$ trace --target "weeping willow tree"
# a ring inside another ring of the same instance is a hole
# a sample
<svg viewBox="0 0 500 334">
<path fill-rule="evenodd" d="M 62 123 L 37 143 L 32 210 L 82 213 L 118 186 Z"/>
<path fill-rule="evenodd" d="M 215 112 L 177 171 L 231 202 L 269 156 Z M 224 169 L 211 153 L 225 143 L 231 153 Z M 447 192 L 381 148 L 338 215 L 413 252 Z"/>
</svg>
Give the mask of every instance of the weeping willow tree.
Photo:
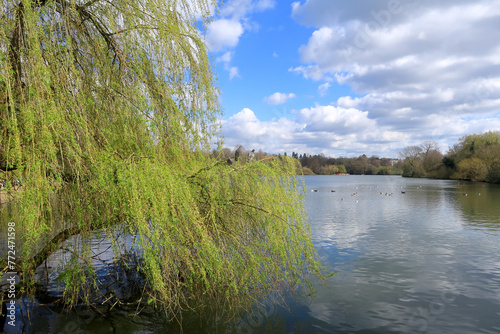
<svg viewBox="0 0 500 334">
<path fill-rule="evenodd" d="M 207 1 L 95 0 L 6 0 L 1 3 L 0 52 L 0 167 L 5 177 L 22 180 L 22 189 L 6 188 L 19 207 L 19 216 L 15 217 L 17 232 L 23 238 L 22 253 L 18 258 L 24 294 L 36 296 L 35 269 L 69 237 L 77 235 L 87 241 L 95 230 L 111 231 L 119 225 L 135 236 L 142 260 L 138 269 L 145 280 L 141 298 L 164 308 L 172 317 L 185 309 L 201 309 L 207 305 L 224 305 L 233 310 L 248 306 L 258 298 L 273 292 L 281 293 L 309 279 L 311 274 L 321 275 L 321 268 L 309 235 L 297 179 L 293 159 L 241 162 L 229 165 L 206 154 L 212 140 L 219 138 L 218 119 L 221 113 L 211 60 L 202 38 L 213 4 Z M 64 270 L 64 301 L 69 307 L 81 302 L 92 303 L 89 292 L 101 288 L 91 261 L 90 242 L 82 242 L 81 247 L 71 252 L 71 259 Z M 64 222 L 62 231 L 53 231 L 55 219 Z"/>
</svg>

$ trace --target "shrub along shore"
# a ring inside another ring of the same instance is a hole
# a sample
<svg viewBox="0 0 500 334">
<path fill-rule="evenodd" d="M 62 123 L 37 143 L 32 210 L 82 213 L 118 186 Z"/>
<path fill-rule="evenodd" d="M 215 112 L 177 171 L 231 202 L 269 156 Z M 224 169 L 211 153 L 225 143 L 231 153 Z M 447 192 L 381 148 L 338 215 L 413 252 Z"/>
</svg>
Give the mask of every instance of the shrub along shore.
<svg viewBox="0 0 500 334">
<path fill-rule="evenodd" d="M 493 183 L 500 183 L 500 132 L 496 131 L 468 135 L 463 137 L 443 156 L 435 142 L 425 142 L 418 146 L 411 146 L 407 147 L 399 154 L 402 161 L 402 175 L 408 177 L 422 177 L 448 179 L 466 180 Z"/>
</svg>

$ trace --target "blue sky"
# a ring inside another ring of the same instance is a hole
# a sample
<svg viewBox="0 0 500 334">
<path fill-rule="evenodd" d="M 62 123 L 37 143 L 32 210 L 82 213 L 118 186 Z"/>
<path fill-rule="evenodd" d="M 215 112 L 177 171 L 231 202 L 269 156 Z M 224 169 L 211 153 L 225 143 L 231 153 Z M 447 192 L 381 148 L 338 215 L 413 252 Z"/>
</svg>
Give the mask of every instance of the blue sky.
<svg viewBox="0 0 500 334">
<path fill-rule="evenodd" d="M 384 1 L 366 0 L 341 1 L 336 0 L 279 1 L 269 0 L 227 0 L 208 28 L 206 37 L 215 61 L 221 92 L 220 100 L 224 111 L 222 126 L 227 148 L 239 145 L 271 153 L 293 152 L 339 156 L 378 155 L 382 157 L 395 157 L 404 146 L 417 145 L 427 140 L 435 140 L 444 152 L 463 135 L 500 129 L 500 1 L 482 0 L 471 1 L 389 0 Z"/>
</svg>

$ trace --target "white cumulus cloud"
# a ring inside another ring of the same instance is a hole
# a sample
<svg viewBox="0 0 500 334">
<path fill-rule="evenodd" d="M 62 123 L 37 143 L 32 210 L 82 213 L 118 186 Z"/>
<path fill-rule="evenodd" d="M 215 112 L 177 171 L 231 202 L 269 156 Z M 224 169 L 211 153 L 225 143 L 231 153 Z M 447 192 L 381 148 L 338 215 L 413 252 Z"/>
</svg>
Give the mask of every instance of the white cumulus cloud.
<svg viewBox="0 0 500 334">
<path fill-rule="evenodd" d="M 288 70 L 310 80 L 332 82 L 349 86 L 357 96 L 343 96 L 332 104 L 337 108 L 363 110 L 368 112 L 368 118 L 376 123 L 375 133 L 382 130 L 411 136 L 401 143 L 418 144 L 420 140 L 434 140 L 443 142 L 442 147 L 447 147 L 463 135 L 497 129 L 500 119 L 500 37 L 500 7 L 497 0 L 460 0 L 452 2 L 424 0 L 418 1 L 384 1 L 362 0 L 349 2 L 338 0 L 308 0 L 294 2 L 291 7 L 293 19 L 302 24 L 315 27 L 308 40 L 298 49 L 302 61 Z M 318 87 L 319 95 L 323 95 L 327 88 L 325 83 Z"/>
<path fill-rule="evenodd" d="M 240 37 L 243 33 L 243 28 L 240 22 L 236 20 L 227 19 L 223 18 L 223 19 L 216 20 L 210 23 L 207 30 L 207 35 L 206 37 L 209 42 L 209 46 L 212 51 L 220 51 L 231 47 L 235 47 L 238 43 Z"/>
<path fill-rule="evenodd" d="M 264 101 L 271 105 L 277 105 L 286 103 L 288 100 L 296 97 L 296 95 L 292 93 L 287 94 L 285 93 L 277 92 L 265 98 L 264 97 Z"/>
<path fill-rule="evenodd" d="M 261 149 L 266 152 L 273 153 L 294 152 L 313 154 L 323 153 L 328 156 L 359 156 L 363 154 L 374 154 L 383 157 L 391 157 L 396 158 L 399 151 L 406 146 L 419 144 L 428 139 L 435 140 L 444 151 L 448 148 L 465 133 L 476 133 L 481 131 L 498 130 L 500 126 L 500 119 L 496 117 L 472 119 L 464 119 L 459 116 L 447 115 L 427 115 L 413 116 L 409 124 L 405 116 L 405 111 L 401 111 L 403 116 L 395 116 L 394 122 L 383 124 L 371 117 L 371 113 L 352 107 L 343 107 L 330 105 L 309 107 L 295 112 L 294 118 L 283 117 L 267 121 L 261 121 L 250 108 L 245 108 L 222 122 L 225 143 L 227 147 L 242 145 L 247 148 Z M 357 100 L 342 99 L 348 104 Z"/>
</svg>

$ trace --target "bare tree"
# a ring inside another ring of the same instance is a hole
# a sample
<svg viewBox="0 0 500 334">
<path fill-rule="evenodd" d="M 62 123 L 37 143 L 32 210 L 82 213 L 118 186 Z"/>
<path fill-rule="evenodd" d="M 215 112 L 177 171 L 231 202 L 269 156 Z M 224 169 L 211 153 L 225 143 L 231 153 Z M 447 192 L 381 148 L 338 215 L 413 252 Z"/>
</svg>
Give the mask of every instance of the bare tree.
<svg viewBox="0 0 500 334">
<path fill-rule="evenodd" d="M 439 153 L 439 148 L 438 144 L 434 141 L 424 141 L 420 146 L 422 153 L 424 157 L 427 157 L 431 151 L 438 151 Z"/>
</svg>

